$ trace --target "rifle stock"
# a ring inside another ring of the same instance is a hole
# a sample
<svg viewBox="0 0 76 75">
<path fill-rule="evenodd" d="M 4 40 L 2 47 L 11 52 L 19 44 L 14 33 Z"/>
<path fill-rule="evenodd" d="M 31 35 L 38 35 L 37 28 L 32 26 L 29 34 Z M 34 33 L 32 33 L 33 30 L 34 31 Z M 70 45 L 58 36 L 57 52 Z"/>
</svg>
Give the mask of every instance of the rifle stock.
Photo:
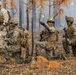
<svg viewBox="0 0 76 75">
<path fill-rule="evenodd" d="M 65 36 L 66 46 L 69 46 L 68 40 L 68 36 L 66 28 L 63 29 L 65 33 Z"/>
</svg>

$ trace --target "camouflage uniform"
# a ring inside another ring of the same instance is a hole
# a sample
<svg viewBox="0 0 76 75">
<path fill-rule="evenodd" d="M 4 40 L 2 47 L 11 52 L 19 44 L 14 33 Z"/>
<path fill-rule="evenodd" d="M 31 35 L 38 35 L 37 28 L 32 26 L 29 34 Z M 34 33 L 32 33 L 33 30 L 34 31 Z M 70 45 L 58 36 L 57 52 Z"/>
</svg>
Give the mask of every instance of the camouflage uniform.
<svg viewBox="0 0 76 75">
<path fill-rule="evenodd" d="M 0 30 L 2 31 L 4 28 L 4 26 L 7 22 L 8 24 L 9 18 L 9 17 L 8 13 L 6 9 L 2 8 L 2 2 L 0 0 Z"/>
<path fill-rule="evenodd" d="M 74 19 L 71 17 L 67 17 L 66 19 L 68 27 L 66 30 L 67 30 L 68 38 L 68 42 L 69 46 L 73 47 L 72 48 L 72 50 L 75 57 L 76 55 L 76 27 L 74 23 L 73 25 Z M 68 51 L 69 47 L 66 47 L 65 43 L 65 39 L 63 42 L 63 46 L 66 53 L 66 54 L 69 53 L 71 52 L 69 50 Z"/>
<path fill-rule="evenodd" d="M 31 56 L 31 48 L 32 50 L 31 41 L 31 33 L 22 27 L 16 27 L 15 31 L 16 29 L 18 31 L 20 35 L 20 39 L 21 49 L 21 56 L 24 61 L 28 59 L 29 56 Z"/>
<path fill-rule="evenodd" d="M 13 56 L 17 58 L 20 57 L 20 45 L 19 38 L 20 36 L 18 31 L 14 30 L 15 26 L 19 25 L 18 24 L 18 22 L 15 18 L 15 20 L 11 19 L 10 22 L 8 34 L 8 37 L 4 37 L 6 38 L 4 39 L 6 43 L 5 46 L 4 53 L 5 51 L 5 57 L 6 59 L 10 59 L 10 57 L 14 57 Z"/>
<path fill-rule="evenodd" d="M 49 59 L 53 58 L 51 57 L 55 55 L 56 44 L 57 38 L 58 33 L 54 26 L 54 20 L 48 20 L 47 23 L 50 29 L 50 31 L 49 31 L 46 29 L 42 31 L 41 35 L 42 37 L 41 36 L 41 41 L 47 41 L 47 44 L 45 50 L 46 48 L 46 55 L 47 59 L 51 60 Z M 49 25 L 53 24 L 52 25 L 52 26 Z M 49 24 L 50 23 L 52 24 Z"/>
<path fill-rule="evenodd" d="M 21 37 L 21 47 L 24 48 L 24 50 L 22 49 L 21 53 L 22 52 L 22 55 L 25 60 L 28 60 L 30 55 L 30 57 L 32 52 L 31 51 L 32 50 L 32 46 L 31 46 L 31 35 L 29 31 L 25 30 L 23 31 L 23 33 L 22 33 L 22 37 Z M 23 56 L 23 55 L 25 55 Z M 24 50 L 25 50 L 25 51 Z M 25 53 L 24 52 L 25 52 Z M 24 57 L 25 56 L 25 57 Z"/>
<path fill-rule="evenodd" d="M 4 18 L 3 19 L 3 15 L 1 11 L 0 12 L 0 30 L 3 30 L 4 27 L 2 26 Z"/>
</svg>

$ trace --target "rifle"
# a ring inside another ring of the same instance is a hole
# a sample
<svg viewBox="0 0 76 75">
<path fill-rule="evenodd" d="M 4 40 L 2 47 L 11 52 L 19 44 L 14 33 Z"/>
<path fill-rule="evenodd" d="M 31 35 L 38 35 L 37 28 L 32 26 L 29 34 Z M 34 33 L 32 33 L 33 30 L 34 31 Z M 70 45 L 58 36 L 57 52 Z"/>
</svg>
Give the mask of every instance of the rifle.
<svg viewBox="0 0 76 75">
<path fill-rule="evenodd" d="M 64 49 L 67 55 L 67 53 L 71 53 L 70 52 L 68 39 L 68 36 L 66 28 L 63 29 L 65 33 L 65 37 L 64 35 L 65 39 L 65 45 L 63 44 Z"/>
<path fill-rule="evenodd" d="M 5 24 L 6 32 L 7 32 L 6 37 L 9 38 L 9 34 L 7 26 L 8 23 Z"/>
<path fill-rule="evenodd" d="M 68 36 L 66 28 L 63 29 L 65 33 L 65 36 L 66 46 L 69 46 L 68 41 Z"/>
</svg>

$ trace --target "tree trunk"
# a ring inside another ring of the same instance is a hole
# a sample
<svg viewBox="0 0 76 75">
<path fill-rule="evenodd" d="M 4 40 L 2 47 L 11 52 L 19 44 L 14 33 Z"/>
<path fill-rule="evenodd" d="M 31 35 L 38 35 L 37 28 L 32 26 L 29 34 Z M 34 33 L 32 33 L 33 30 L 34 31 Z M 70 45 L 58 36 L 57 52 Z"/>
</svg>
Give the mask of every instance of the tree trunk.
<svg viewBox="0 0 76 75">
<path fill-rule="evenodd" d="M 50 9 L 51 5 L 50 2 L 51 4 L 50 0 L 49 1 L 49 18 L 50 20 L 51 11 L 51 7 Z"/>
<path fill-rule="evenodd" d="M 34 56 L 35 51 L 34 48 L 34 29 L 37 29 L 36 28 L 36 9 L 34 1 L 32 0 L 32 55 Z M 35 31 L 36 31 L 37 30 L 35 30 Z"/>
<path fill-rule="evenodd" d="M 32 30 L 31 28 L 32 32 L 32 56 L 33 56 L 34 44 L 34 32 L 33 34 L 34 30 L 33 32 L 33 26 L 34 14 L 33 15 L 34 11 L 34 4 L 33 0 L 32 1 L 32 28 L 31 26 Z"/>
<path fill-rule="evenodd" d="M 11 0 L 11 12 L 13 18 L 14 16 L 14 9 L 13 4 L 14 0 Z"/>
<path fill-rule="evenodd" d="M 27 13 L 27 25 L 26 29 L 29 30 L 29 10 L 27 5 L 26 15 Z"/>
<path fill-rule="evenodd" d="M 6 4 L 5 4 L 3 6 L 6 10 Z M 3 0 L 3 2 L 6 2 L 6 0 Z"/>
<path fill-rule="evenodd" d="M 19 26 L 23 27 L 22 26 L 22 2 L 23 1 L 19 0 Z"/>
<path fill-rule="evenodd" d="M 40 8 L 39 19 L 39 33 L 40 35 L 40 29 L 41 27 L 40 22 L 42 14 L 42 8 Z M 40 36 L 39 35 L 39 40 L 40 40 Z"/>
</svg>

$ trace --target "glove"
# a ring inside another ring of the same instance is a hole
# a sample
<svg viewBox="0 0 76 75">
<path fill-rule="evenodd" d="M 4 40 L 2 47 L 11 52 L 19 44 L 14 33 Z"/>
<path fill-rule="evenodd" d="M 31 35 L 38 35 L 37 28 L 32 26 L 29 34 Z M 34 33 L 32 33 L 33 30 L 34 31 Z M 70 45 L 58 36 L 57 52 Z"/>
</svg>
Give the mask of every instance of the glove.
<svg viewBox="0 0 76 75">
<path fill-rule="evenodd" d="M 71 44 L 71 40 L 68 39 L 68 42 L 70 46 Z"/>
</svg>

